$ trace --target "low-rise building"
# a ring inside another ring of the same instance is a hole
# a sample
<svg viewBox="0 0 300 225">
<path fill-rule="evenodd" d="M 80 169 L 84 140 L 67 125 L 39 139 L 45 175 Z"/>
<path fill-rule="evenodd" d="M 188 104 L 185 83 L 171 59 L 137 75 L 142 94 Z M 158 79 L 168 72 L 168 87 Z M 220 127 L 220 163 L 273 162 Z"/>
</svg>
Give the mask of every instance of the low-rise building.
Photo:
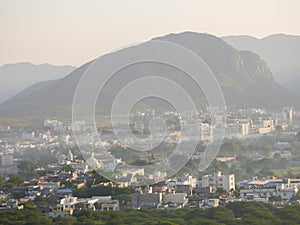
<svg viewBox="0 0 300 225">
<path fill-rule="evenodd" d="M 154 193 L 150 192 L 147 192 L 145 193 L 141 191 L 136 191 L 136 192 L 132 194 L 131 202 L 133 208 L 157 208 L 161 206 L 163 196 L 161 192 Z"/>
<path fill-rule="evenodd" d="M 163 197 L 163 203 L 166 204 L 172 203 L 177 205 L 181 205 L 183 208 L 188 202 L 187 194 L 183 193 L 172 193 L 170 194 L 164 194 Z"/>
<path fill-rule="evenodd" d="M 219 199 L 206 199 L 202 201 L 199 203 L 199 208 L 214 208 L 219 206 Z"/>
<path fill-rule="evenodd" d="M 254 200 L 261 201 L 258 199 L 266 199 L 262 201 L 267 201 L 271 199 L 272 197 L 276 197 L 281 199 L 284 200 L 288 200 L 298 193 L 298 187 L 300 186 L 299 179 L 278 179 L 274 177 L 271 177 L 267 179 L 258 180 L 256 179 L 248 181 L 243 181 L 239 183 L 240 185 L 245 187 L 246 188 L 240 190 L 240 196 L 242 199 L 249 200 Z"/>
<path fill-rule="evenodd" d="M 75 209 L 77 207 L 75 207 L 78 202 L 78 198 L 76 197 L 68 197 L 61 199 L 59 204 L 57 204 L 57 210 L 60 211 L 67 211 L 71 209 Z"/>
<path fill-rule="evenodd" d="M 292 198 L 293 196 L 297 194 L 298 190 L 299 189 L 295 186 L 290 187 L 286 185 L 282 184 L 280 185 L 273 186 L 267 187 L 251 187 L 247 189 L 244 189 L 240 190 L 240 197 L 243 199 L 250 200 L 254 200 L 260 198 L 264 198 L 270 200 L 272 196 L 273 197 L 278 197 L 283 200 L 288 200 Z"/>
</svg>

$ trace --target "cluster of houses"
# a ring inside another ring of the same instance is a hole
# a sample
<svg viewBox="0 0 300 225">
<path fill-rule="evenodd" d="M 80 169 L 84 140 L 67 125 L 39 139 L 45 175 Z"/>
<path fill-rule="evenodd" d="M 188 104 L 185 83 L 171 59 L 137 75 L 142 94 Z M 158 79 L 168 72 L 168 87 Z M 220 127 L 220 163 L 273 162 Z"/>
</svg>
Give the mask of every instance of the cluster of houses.
<svg viewBox="0 0 300 225">
<path fill-rule="evenodd" d="M 131 168 L 126 168 L 122 159 L 113 157 L 111 153 L 102 149 L 116 145 L 122 146 L 113 136 L 107 134 L 107 138 L 97 142 L 90 143 L 89 149 L 93 149 L 85 160 L 79 160 L 75 158 L 70 150 L 67 154 L 57 154 L 57 163 L 48 165 L 37 169 L 47 171 L 48 175 L 29 181 L 25 181 L 22 185 L 12 188 L 13 193 L 26 193 L 21 197 L 12 197 L 11 193 L 0 192 L 0 199 L 7 199 L 1 205 L 0 210 L 21 209 L 21 203 L 35 200 L 38 196 L 47 197 L 50 207 L 44 212 L 53 217 L 72 215 L 74 209 L 109 210 L 118 210 L 124 206 L 113 196 L 103 196 L 99 195 L 88 198 L 78 198 L 72 195 L 74 189 L 85 187 L 92 188 L 102 184 L 94 183 L 92 171 L 105 170 L 114 174 L 115 184 L 121 188 L 130 187 L 134 189 L 131 198 L 130 204 L 132 208 L 176 209 L 186 207 L 216 207 L 231 201 L 260 201 L 265 202 L 280 201 L 287 202 L 297 195 L 300 184 L 300 179 L 279 179 L 272 177 L 259 180 L 256 178 L 236 183 L 234 174 L 224 174 L 217 172 L 196 178 L 186 174 L 165 180 L 166 174 L 158 170 L 146 179 L 153 185 L 143 186 L 139 183 L 139 177 L 145 179 L 146 174 L 143 167 Z M 70 125 L 65 125 L 61 121 L 46 119 L 44 123 L 44 127 L 36 132 L 18 131 L 14 131 L 9 127 L 0 126 L 0 132 L 8 133 L 10 136 L 16 132 L 21 139 L 14 142 L 0 141 L 0 175 L 17 173 L 17 159 L 14 158 L 14 154 L 34 148 L 50 151 L 62 146 L 69 148 L 75 146 L 75 139 L 69 134 L 73 130 L 80 132 L 89 132 L 94 129 L 84 121 L 76 121 Z M 227 137 L 243 137 L 253 134 L 266 134 L 279 129 L 284 130 L 286 125 L 290 124 L 294 116 L 292 107 L 285 107 L 282 112 L 283 114 L 280 120 L 275 116 L 265 116 L 264 112 L 257 110 L 237 113 L 261 115 L 257 121 L 246 119 L 240 119 L 233 113 L 229 114 L 230 119 L 226 126 L 226 133 Z M 146 132 L 149 127 L 149 121 L 156 116 L 155 110 L 137 114 L 133 121 L 133 129 L 141 133 Z M 287 142 L 278 142 L 273 145 L 276 151 L 271 153 L 275 159 L 275 154 L 282 159 L 292 160 L 291 145 Z M 201 126 L 200 136 L 202 141 L 209 141 L 212 137 L 212 123 L 208 116 L 199 119 Z M 139 161 L 154 162 L 164 160 L 166 156 L 161 153 L 150 154 L 146 152 L 139 155 Z M 176 130 L 165 139 L 167 144 L 177 144 L 180 140 L 180 133 Z M 176 114 L 170 112 L 164 117 L 182 119 Z M 72 171 L 62 170 L 67 164 Z M 72 183 L 71 187 L 65 186 L 68 182 Z M 123 168 L 115 174 L 116 168 Z M 168 125 L 176 126 L 176 121 Z M 155 141 L 156 136 L 152 136 L 151 141 Z M 218 120 L 217 116 L 211 119 Z M 197 154 L 192 156 L 196 158 Z M 238 185 L 239 189 L 235 190 Z"/>
<path fill-rule="evenodd" d="M 278 179 L 272 176 L 273 177 L 266 178 L 261 180 L 255 179 L 251 179 L 253 180 L 239 182 L 239 185 L 242 187 L 240 191 L 240 198 L 244 200 L 249 200 L 267 202 L 274 200 L 289 200 L 297 194 L 299 190 L 300 186 L 300 179 Z"/>
<path fill-rule="evenodd" d="M 176 178 L 167 180 L 145 188 L 137 188 L 133 194 L 131 203 L 133 208 L 158 208 L 173 209 L 187 207 L 215 207 L 219 206 L 219 195 L 218 191 L 221 190 L 229 194 L 235 192 L 235 179 L 234 174 L 226 175 L 222 174 L 220 171 L 209 175 L 205 175 L 198 179 L 195 178 L 190 175 L 186 174 Z"/>
<path fill-rule="evenodd" d="M 92 188 L 101 185 L 109 185 L 104 183 L 93 185 L 94 177 L 91 175 L 80 176 L 75 172 L 62 171 L 58 174 L 50 176 L 45 176 L 25 182 L 21 185 L 12 189 L 13 192 L 24 192 L 25 196 L 18 198 L 7 198 L 5 202 L 1 205 L 0 210 L 22 209 L 22 203 L 30 201 L 33 202 L 39 197 L 46 197 L 49 207 L 42 209 L 44 213 L 52 217 L 60 217 L 72 215 L 75 210 L 80 210 L 85 209 L 106 211 L 111 210 L 118 210 L 129 206 L 135 209 L 147 208 L 156 209 L 175 209 L 187 207 L 192 208 L 198 207 L 203 208 L 217 207 L 233 201 L 246 201 L 277 202 L 287 203 L 297 195 L 300 184 L 300 179 L 280 179 L 273 177 L 266 178 L 259 180 L 255 178 L 237 183 L 239 190 L 236 190 L 235 174 L 222 174 L 220 171 L 197 178 L 187 174 L 172 178 L 150 185 L 141 187 L 129 184 L 134 190 L 131 196 L 131 201 L 126 203 L 126 206 L 113 196 L 101 196 L 101 194 L 87 198 L 79 198 L 72 195 L 74 189 L 82 188 L 87 185 Z M 68 187 L 65 186 L 66 181 L 72 181 L 73 187 Z M 5 193 L 1 192 L 0 196 L 3 200 L 6 196 Z M 114 184 L 122 188 L 122 182 Z"/>
</svg>

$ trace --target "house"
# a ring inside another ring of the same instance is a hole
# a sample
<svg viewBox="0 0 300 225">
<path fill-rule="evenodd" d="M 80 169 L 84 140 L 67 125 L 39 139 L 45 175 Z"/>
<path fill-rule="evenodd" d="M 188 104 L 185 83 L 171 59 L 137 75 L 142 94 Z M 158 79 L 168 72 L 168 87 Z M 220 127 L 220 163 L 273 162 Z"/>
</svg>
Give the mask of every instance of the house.
<svg viewBox="0 0 300 225">
<path fill-rule="evenodd" d="M 82 204 L 83 208 L 95 210 L 99 208 L 95 207 L 95 204 L 98 203 L 100 204 L 100 209 L 102 211 L 108 211 L 112 210 L 114 211 L 119 210 L 119 200 L 112 200 L 112 197 L 110 196 L 94 196 L 90 198 L 80 198 L 79 197 L 78 202 Z"/>
<path fill-rule="evenodd" d="M 104 203 L 101 204 L 101 211 L 115 211 L 119 210 L 119 200 L 112 200 L 112 201 Z"/>
<path fill-rule="evenodd" d="M 192 193 L 192 189 L 193 189 L 191 185 L 187 184 L 183 184 L 179 183 L 180 184 L 176 184 L 175 191 L 176 189 L 176 193 L 181 193 L 190 194 Z"/>
<path fill-rule="evenodd" d="M 177 205 L 181 205 L 183 208 L 188 202 L 187 194 L 185 193 L 172 193 L 170 194 L 164 194 L 163 197 L 163 203 L 166 204 L 172 203 Z"/>
<path fill-rule="evenodd" d="M 278 142 L 274 144 L 274 147 L 278 148 L 280 150 L 290 150 L 291 148 L 291 146 L 289 142 Z"/>
<path fill-rule="evenodd" d="M 52 218 L 61 217 L 66 217 L 72 215 L 73 215 L 74 209 L 76 208 L 76 204 L 80 203 L 79 202 L 77 197 L 67 197 L 60 199 L 60 200 L 58 204 L 57 204 L 55 209 L 50 211 L 48 214 L 49 217 L 54 217 Z"/>
<path fill-rule="evenodd" d="M 157 208 L 161 206 L 163 196 L 161 192 L 153 193 L 151 191 L 147 192 L 144 192 L 140 190 L 136 190 L 132 195 L 131 199 L 132 207 L 135 208 Z"/>
<path fill-rule="evenodd" d="M 202 200 L 199 204 L 199 208 L 211 208 L 218 207 L 219 205 L 219 199 L 204 199 L 206 200 Z"/>
<path fill-rule="evenodd" d="M 197 197 L 201 199 L 208 199 L 208 198 L 213 196 L 213 190 L 211 186 L 207 187 L 204 188 L 202 187 L 197 187 L 193 189 L 193 193 L 194 197 Z"/>
</svg>

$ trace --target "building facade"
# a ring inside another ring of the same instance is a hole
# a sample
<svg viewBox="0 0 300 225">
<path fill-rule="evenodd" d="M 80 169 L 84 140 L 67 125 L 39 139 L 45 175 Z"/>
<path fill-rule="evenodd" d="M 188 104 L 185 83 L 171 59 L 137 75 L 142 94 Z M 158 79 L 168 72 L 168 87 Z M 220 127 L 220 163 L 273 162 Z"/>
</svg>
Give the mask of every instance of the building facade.
<svg viewBox="0 0 300 225">
<path fill-rule="evenodd" d="M 228 192 L 234 191 L 235 189 L 235 178 L 234 174 L 227 175 L 223 175 L 220 171 L 209 175 L 203 175 L 198 185 L 199 186 L 203 188 L 212 187 L 213 191 L 215 191 L 219 188 L 221 188 Z"/>
</svg>

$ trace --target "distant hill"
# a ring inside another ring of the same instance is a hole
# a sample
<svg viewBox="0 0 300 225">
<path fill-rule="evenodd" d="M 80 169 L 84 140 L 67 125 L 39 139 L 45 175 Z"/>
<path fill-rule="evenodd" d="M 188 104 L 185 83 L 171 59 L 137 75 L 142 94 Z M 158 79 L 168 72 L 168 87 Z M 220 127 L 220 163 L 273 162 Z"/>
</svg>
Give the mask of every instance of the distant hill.
<svg viewBox="0 0 300 225">
<path fill-rule="evenodd" d="M 215 74 L 220 84 L 225 96 L 226 104 L 229 106 L 237 105 L 240 107 L 260 107 L 278 109 L 285 105 L 298 106 L 299 102 L 297 98 L 275 82 L 271 72 L 265 62 L 257 55 L 249 51 L 239 51 L 234 48 L 221 39 L 211 35 L 191 32 L 185 32 L 177 34 L 170 34 L 162 37 L 154 38 L 157 40 L 162 40 L 176 43 L 190 49 L 203 58 L 203 59 Z M 39 116 L 57 118 L 66 117 L 71 118 L 71 107 L 76 86 L 81 76 L 90 63 L 87 63 L 74 71 L 67 76 L 61 79 L 40 85 L 31 87 L 13 98 L 0 105 L 0 116 L 35 116 L 37 113 Z M 115 77 L 113 81 L 115 85 L 104 91 L 107 95 L 107 107 L 123 85 L 140 76 L 141 72 L 137 64 L 137 68 L 133 69 L 124 70 L 119 77 Z M 168 77 L 176 79 L 182 85 L 188 85 L 187 81 L 176 74 L 176 71 L 165 70 L 162 74 Z M 197 101 L 203 97 L 202 93 L 192 93 L 194 99 Z M 144 48 L 145 44 L 141 44 L 130 48 Z M 148 67 L 152 69 L 156 67 L 150 63 Z M 129 48 L 121 50 L 126 52 Z M 105 55 L 100 57 L 107 57 Z"/>
<path fill-rule="evenodd" d="M 55 66 L 47 64 L 36 65 L 26 62 L 23 63 L 9 64 L 4 65 L 0 67 L 0 103 L 6 100 L 33 84 L 39 82 L 49 80 L 62 78 L 67 75 L 75 69 L 75 67 L 69 66 Z"/>
<path fill-rule="evenodd" d="M 254 52 L 260 56 L 264 60 L 265 60 L 272 72 L 277 82 L 284 87 L 300 96 L 300 36 L 289 35 L 281 34 L 276 34 L 259 39 L 249 36 L 241 35 L 243 36 L 226 36 L 221 38 L 227 42 L 227 43 L 238 49 L 243 50 L 249 50 Z"/>
</svg>

